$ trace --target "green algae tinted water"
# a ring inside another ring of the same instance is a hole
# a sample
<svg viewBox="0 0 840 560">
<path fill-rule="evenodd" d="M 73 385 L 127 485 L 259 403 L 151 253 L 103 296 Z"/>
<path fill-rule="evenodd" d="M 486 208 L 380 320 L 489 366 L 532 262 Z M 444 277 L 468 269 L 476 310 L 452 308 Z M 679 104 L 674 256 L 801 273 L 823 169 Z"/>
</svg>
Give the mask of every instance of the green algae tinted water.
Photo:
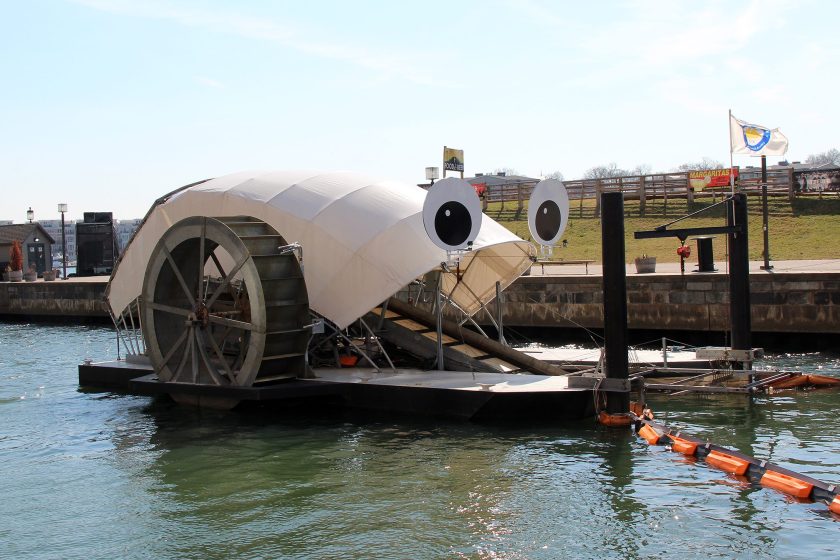
<svg viewBox="0 0 840 560">
<path fill-rule="evenodd" d="M 828 558 L 840 556 L 840 521 L 821 504 L 797 502 L 658 447 L 651 447 L 628 432 L 604 429 L 588 421 L 564 425 L 494 426 L 416 419 L 335 414 L 324 417 L 312 411 L 203 413 L 150 398 L 78 391 L 76 365 L 85 358 L 114 359 L 115 339 L 110 328 L 60 327 L 1 324 L 0 337 L 0 558 L 19 558 Z M 691 432 L 833 483 L 840 483 L 840 391 L 809 391 L 759 398 L 752 404 L 742 397 L 649 397 L 660 419 Z M 771 357 L 771 364 L 840 376 L 840 355 L 809 354 Z"/>
</svg>

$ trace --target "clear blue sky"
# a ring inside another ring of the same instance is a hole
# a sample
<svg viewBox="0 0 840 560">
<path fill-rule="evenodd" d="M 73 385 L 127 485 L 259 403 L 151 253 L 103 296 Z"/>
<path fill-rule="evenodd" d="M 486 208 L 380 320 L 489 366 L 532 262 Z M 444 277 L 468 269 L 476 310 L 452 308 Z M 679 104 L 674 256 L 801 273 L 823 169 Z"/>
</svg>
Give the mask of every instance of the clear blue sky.
<svg viewBox="0 0 840 560">
<path fill-rule="evenodd" d="M 790 139 L 789 161 L 839 146 L 838 80 L 840 3 L 829 1 L 770 1 L 554 2 L 535 0 L 439 1 L 309 1 L 29 0 L 4 2 L 0 27 L 2 218 L 22 222 L 30 205 L 41 219 L 57 218 L 56 203 L 68 202 L 72 219 L 87 211 L 113 211 L 118 218 L 141 217 L 156 197 L 185 183 L 250 168 L 305 168 L 360 171 L 414 183 L 422 181 L 425 166 L 440 165 L 443 145 L 464 148 L 468 175 L 507 166 L 534 177 L 557 170 L 574 179 L 592 166 L 614 162 L 627 169 L 645 163 L 658 172 L 705 156 L 729 162 L 727 109 L 742 119 L 781 129 Z M 749 158 L 736 158 L 735 164 L 754 164 Z"/>
</svg>

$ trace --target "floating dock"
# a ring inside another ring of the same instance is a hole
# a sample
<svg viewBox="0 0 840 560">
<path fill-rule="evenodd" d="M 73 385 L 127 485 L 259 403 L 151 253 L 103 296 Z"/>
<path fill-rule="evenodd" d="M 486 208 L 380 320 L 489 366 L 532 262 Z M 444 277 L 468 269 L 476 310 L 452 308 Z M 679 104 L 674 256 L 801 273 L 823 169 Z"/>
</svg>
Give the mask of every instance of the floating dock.
<svg viewBox="0 0 840 560">
<path fill-rule="evenodd" d="M 477 372 L 403 370 L 393 372 L 364 368 L 318 368 L 312 378 L 300 379 L 296 378 L 277 383 L 247 387 L 214 386 L 159 381 L 149 365 L 135 364 L 124 361 L 100 362 L 79 365 L 79 384 L 83 387 L 120 391 L 143 395 L 169 395 L 179 400 L 191 400 L 198 404 L 218 404 L 226 401 L 234 405 L 241 401 L 268 403 L 279 406 L 292 401 L 315 401 L 324 406 L 336 406 L 474 420 L 515 420 L 523 417 L 562 420 L 581 418 L 594 415 L 591 393 L 598 381 L 593 378 Z"/>
</svg>

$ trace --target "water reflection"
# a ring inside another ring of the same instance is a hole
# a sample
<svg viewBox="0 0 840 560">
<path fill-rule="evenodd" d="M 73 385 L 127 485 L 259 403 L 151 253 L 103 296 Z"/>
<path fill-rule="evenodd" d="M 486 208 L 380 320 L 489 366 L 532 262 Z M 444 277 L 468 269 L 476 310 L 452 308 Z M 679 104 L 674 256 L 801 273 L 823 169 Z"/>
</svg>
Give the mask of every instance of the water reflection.
<svg viewBox="0 0 840 560">
<path fill-rule="evenodd" d="M 115 352 L 112 332 L 98 329 L 18 326 L 0 328 L 1 348 L 23 349 L 0 353 L 0 453 L 0 491 L 4 498 L 1 534 L 7 557 L 83 558 L 96 557 L 143 558 L 279 558 L 639 558 L 679 556 L 698 558 L 830 556 L 835 550 L 836 521 L 821 506 L 786 502 L 778 493 L 761 489 L 656 446 L 651 447 L 626 432 L 606 430 L 589 421 L 561 425 L 495 426 L 341 414 L 327 416 L 308 410 L 214 413 L 183 408 L 164 400 L 77 391 L 75 364 L 86 357 L 104 358 Z M 699 436 L 766 458 L 829 482 L 840 482 L 840 419 L 836 414 L 838 392 L 811 390 L 757 398 L 753 404 L 741 397 L 649 397 L 660 419 Z M 829 373 L 840 374 L 838 356 L 780 357 Z M 784 528 L 796 526 L 795 537 Z"/>
</svg>

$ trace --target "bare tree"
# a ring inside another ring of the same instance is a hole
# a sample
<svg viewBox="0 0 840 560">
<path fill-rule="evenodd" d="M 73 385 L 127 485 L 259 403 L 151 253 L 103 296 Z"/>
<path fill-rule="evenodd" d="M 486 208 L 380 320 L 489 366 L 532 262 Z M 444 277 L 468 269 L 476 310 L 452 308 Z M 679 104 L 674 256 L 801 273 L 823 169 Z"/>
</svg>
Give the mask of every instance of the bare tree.
<svg viewBox="0 0 840 560">
<path fill-rule="evenodd" d="M 826 164 L 836 166 L 840 166 L 840 151 L 834 148 L 833 148 L 825 152 L 810 155 L 806 158 L 805 163 L 811 165 L 824 165 Z"/>
<path fill-rule="evenodd" d="M 590 168 L 584 174 L 584 179 L 600 179 L 618 177 L 630 175 L 630 172 L 627 171 L 618 167 L 616 163 L 613 162 L 606 165 L 602 165 Z"/>
<path fill-rule="evenodd" d="M 560 181 L 564 181 L 564 176 L 562 172 L 558 170 L 559 171 L 554 171 L 550 173 L 546 174 L 544 178 L 549 179 L 555 179 Z"/>
<path fill-rule="evenodd" d="M 726 168 L 725 167 L 724 163 L 709 157 L 704 157 L 700 160 L 695 162 L 690 162 L 684 163 L 676 167 L 674 171 L 682 171 L 680 172 L 707 170 L 720 169 Z"/>
<path fill-rule="evenodd" d="M 495 169 L 493 173 L 496 175 L 500 175 L 503 174 L 507 176 L 515 175 L 519 175 L 519 173 L 516 169 L 508 167 L 501 167 Z"/>
<path fill-rule="evenodd" d="M 649 164 L 639 164 L 631 170 L 631 174 L 640 176 L 647 175 L 651 174 L 652 170 L 652 166 Z"/>
</svg>

